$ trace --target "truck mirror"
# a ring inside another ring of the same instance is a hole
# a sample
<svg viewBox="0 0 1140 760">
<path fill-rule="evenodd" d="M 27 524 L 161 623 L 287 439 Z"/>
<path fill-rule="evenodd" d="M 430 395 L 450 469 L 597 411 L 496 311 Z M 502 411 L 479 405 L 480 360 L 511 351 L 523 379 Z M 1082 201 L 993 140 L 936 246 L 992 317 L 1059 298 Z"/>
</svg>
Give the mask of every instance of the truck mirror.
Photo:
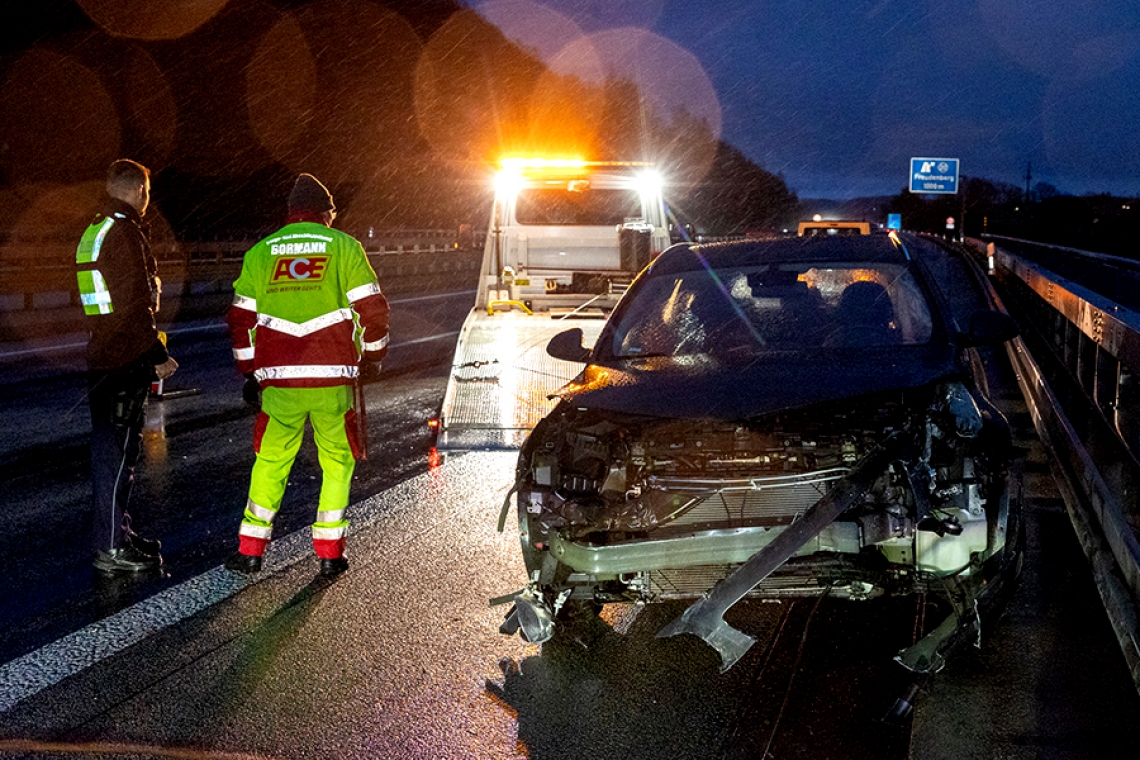
<svg viewBox="0 0 1140 760">
<path fill-rule="evenodd" d="M 549 355 L 555 358 L 567 361 L 585 363 L 589 360 L 591 350 L 583 346 L 583 332 L 581 328 L 573 328 L 559 333 L 552 337 L 547 345 L 546 350 Z"/>
</svg>

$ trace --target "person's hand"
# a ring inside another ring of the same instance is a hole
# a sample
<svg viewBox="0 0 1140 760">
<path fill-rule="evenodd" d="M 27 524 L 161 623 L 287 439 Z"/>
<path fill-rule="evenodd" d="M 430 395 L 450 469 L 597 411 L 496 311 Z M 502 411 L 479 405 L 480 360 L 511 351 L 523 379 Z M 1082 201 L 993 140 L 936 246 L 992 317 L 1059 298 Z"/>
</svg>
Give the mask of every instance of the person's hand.
<svg viewBox="0 0 1140 760">
<path fill-rule="evenodd" d="M 178 368 L 179 365 L 173 357 L 169 357 L 163 364 L 155 366 L 155 372 L 158 379 L 163 380 L 167 379 L 173 375 Z"/>
<path fill-rule="evenodd" d="M 259 383 L 253 374 L 249 374 L 245 376 L 245 381 L 242 390 L 242 397 L 246 404 L 256 409 L 260 409 L 261 405 L 261 388 Z"/>
<path fill-rule="evenodd" d="M 380 378 L 380 364 L 366 360 L 362 360 L 359 365 L 359 378 L 362 383 L 374 382 Z"/>
</svg>

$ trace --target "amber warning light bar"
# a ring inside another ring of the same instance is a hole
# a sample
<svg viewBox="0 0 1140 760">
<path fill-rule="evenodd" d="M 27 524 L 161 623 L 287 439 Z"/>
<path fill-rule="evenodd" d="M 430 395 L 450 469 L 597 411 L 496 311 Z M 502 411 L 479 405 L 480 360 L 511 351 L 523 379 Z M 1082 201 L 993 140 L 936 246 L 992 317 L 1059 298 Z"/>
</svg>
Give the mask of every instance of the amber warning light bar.
<svg viewBox="0 0 1140 760">
<path fill-rule="evenodd" d="M 539 170 L 582 169 L 590 167 L 655 167 L 655 162 L 639 161 L 589 161 L 573 158 L 567 159 L 529 158 L 514 157 L 501 159 L 500 164 L 503 169 L 520 170 Z"/>
</svg>

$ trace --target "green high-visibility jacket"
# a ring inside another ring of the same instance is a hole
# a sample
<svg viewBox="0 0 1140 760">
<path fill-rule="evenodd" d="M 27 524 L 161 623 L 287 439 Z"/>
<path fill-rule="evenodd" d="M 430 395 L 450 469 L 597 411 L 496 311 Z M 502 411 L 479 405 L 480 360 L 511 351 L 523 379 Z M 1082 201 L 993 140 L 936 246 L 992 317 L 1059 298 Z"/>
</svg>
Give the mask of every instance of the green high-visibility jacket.
<svg viewBox="0 0 1140 760">
<path fill-rule="evenodd" d="M 245 255 L 242 272 L 234 284 L 235 297 L 227 318 L 234 354 L 240 373 L 254 375 L 263 386 L 311 388 L 351 384 L 359 372 L 359 360 L 380 361 L 387 351 L 389 306 L 361 244 L 349 235 L 301 216 L 290 220 L 283 228 L 253 246 Z"/>
</svg>

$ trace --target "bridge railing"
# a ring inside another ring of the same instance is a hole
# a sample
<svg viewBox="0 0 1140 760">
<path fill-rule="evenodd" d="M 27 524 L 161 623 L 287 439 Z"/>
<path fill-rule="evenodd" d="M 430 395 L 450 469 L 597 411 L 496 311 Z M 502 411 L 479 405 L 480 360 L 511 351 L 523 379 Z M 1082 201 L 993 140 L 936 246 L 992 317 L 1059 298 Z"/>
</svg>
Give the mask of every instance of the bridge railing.
<svg viewBox="0 0 1140 760">
<path fill-rule="evenodd" d="M 1028 258 L 1025 241 L 1018 241 L 1022 256 L 1009 252 L 1001 242 L 973 242 L 976 250 L 992 263 L 994 276 L 1009 308 L 1022 326 L 1022 333 L 1009 352 L 1036 427 L 1062 477 L 1058 478 L 1074 528 L 1090 561 L 1104 603 L 1136 685 L 1140 685 L 1140 507 L 1137 496 L 1140 485 L 1140 314 Z"/>
<path fill-rule="evenodd" d="M 74 261 L 76 241 L 50 238 L 8 238 L 0 241 L 0 312 L 57 308 L 78 303 Z M 190 295 L 228 287 L 240 272 L 243 255 L 260 237 L 180 242 L 162 240 L 152 241 L 152 252 L 157 258 L 165 296 Z M 442 256 L 481 250 L 485 232 L 462 228 L 456 229 L 412 229 L 380 230 L 373 228 L 345 230 L 361 241 L 374 266 L 379 270 L 382 262 L 401 261 L 400 271 L 415 267 L 418 257 L 429 257 L 423 264 L 437 270 Z"/>
</svg>

